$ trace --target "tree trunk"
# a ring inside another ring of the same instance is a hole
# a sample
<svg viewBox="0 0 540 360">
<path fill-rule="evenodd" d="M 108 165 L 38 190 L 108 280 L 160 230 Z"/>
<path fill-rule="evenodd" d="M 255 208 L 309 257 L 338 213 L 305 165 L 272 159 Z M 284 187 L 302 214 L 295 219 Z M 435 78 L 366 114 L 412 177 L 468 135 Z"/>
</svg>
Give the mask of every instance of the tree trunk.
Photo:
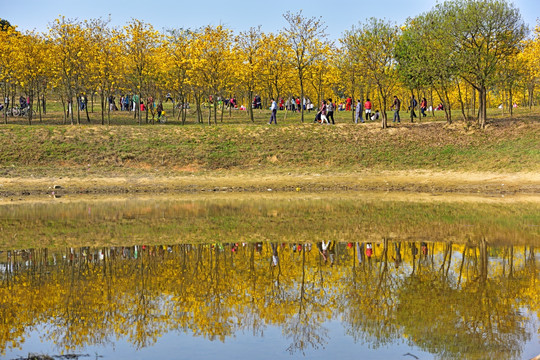
<svg viewBox="0 0 540 360">
<path fill-rule="evenodd" d="M 485 85 L 480 85 L 479 92 L 480 101 L 479 105 L 479 123 L 481 128 L 484 129 L 486 125 L 487 109 L 486 103 L 487 99 L 487 91 Z"/>
<path fill-rule="evenodd" d="M 254 117 L 253 110 L 254 112 L 252 101 L 253 96 L 253 92 L 251 88 L 252 87 L 248 88 L 248 98 L 250 102 L 250 103 L 248 106 L 250 119 L 253 123 L 254 121 Z"/>
<path fill-rule="evenodd" d="M 71 125 L 74 125 L 74 120 L 73 109 L 73 97 L 71 93 L 68 96 L 68 105 L 67 103 L 68 109 L 68 113 L 70 117 L 71 123 Z"/>
<path fill-rule="evenodd" d="M 28 112 L 28 120 L 30 126 L 32 123 L 33 102 L 33 92 L 31 91 L 29 91 L 29 95 Z"/>
<path fill-rule="evenodd" d="M 381 125 L 382 129 L 386 129 L 388 126 L 387 120 L 386 105 L 386 96 L 384 96 L 382 90 L 380 86 L 379 87 L 379 95 L 382 102 L 381 107 Z"/>
<path fill-rule="evenodd" d="M 90 123 L 91 121 L 89 116 L 88 105 L 88 99 L 86 95 L 84 95 L 85 110 L 87 119 L 87 122 Z"/>
<path fill-rule="evenodd" d="M 104 125 L 104 119 L 105 105 L 104 96 L 103 92 L 100 93 L 101 109 L 101 124 Z"/>
<path fill-rule="evenodd" d="M 9 95 L 7 83 L 4 83 L 4 110 L 3 114 L 4 118 L 4 124 L 7 124 L 7 117 L 9 105 L 12 105 L 5 101 L 5 99 L 8 99 L 9 101 Z"/>
<path fill-rule="evenodd" d="M 140 104 L 142 97 L 141 93 L 139 91 L 138 98 L 139 96 L 137 103 L 135 107 L 135 111 L 138 116 L 138 122 L 140 126 L 141 124 L 141 120 Z"/>
<path fill-rule="evenodd" d="M 217 125 L 217 97 L 214 93 L 213 102 L 214 118 L 214 124 Z"/>
<path fill-rule="evenodd" d="M 65 125 L 67 121 L 67 115 L 65 102 L 63 96 L 61 96 L 61 100 L 63 108 L 63 116 L 64 114 L 63 120 L 63 124 Z"/>
<path fill-rule="evenodd" d="M 11 104 L 6 103 L 4 98 L 4 100 L 5 104 L 4 105 L 4 110 L 3 114 L 4 118 L 4 124 L 7 124 L 7 116 L 9 104 L 10 106 Z M 7 99 L 9 99 L 9 95 L 7 91 L 7 86 L 4 87 L 5 98 Z"/>
<path fill-rule="evenodd" d="M 352 75 L 351 86 L 351 115 L 352 123 L 356 122 L 355 121 L 356 105 L 355 100 L 355 90 L 354 92 L 355 86 L 355 80 L 354 71 Z"/>
<path fill-rule="evenodd" d="M 300 102 L 301 112 L 301 121 L 303 124 L 304 120 L 304 110 L 302 105 L 303 105 L 304 92 L 303 79 L 303 75 L 301 71 L 300 74 L 300 82 L 301 98 Z"/>
<path fill-rule="evenodd" d="M 80 97 L 81 96 L 77 95 L 77 124 L 80 125 Z"/>
<path fill-rule="evenodd" d="M 509 95 L 509 106 L 510 117 L 513 117 L 513 95 L 511 87 L 509 90 L 508 96 Z"/>
<path fill-rule="evenodd" d="M 39 88 L 38 86 L 37 93 L 37 106 L 39 114 L 39 120 L 41 124 L 42 122 L 42 109 L 41 105 L 40 96 Z"/>
<path fill-rule="evenodd" d="M 414 120 L 415 110 L 414 112 L 415 107 L 413 106 L 412 97 L 409 101 L 410 113 L 410 122 L 413 123 L 414 121 Z M 414 96 L 414 92 L 411 88 L 411 95 Z"/>
<path fill-rule="evenodd" d="M 108 104 L 107 109 L 107 122 L 109 126 L 111 122 L 110 121 L 110 114 L 111 108 L 110 104 Z M 110 91 L 108 91 L 108 93 L 106 95 L 106 99 L 109 99 L 111 94 L 110 95 Z M 107 100 L 106 101 L 107 103 Z"/>
<path fill-rule="evenodd" d="M 472 113 L 474 114 L 476 111 L 476 103 L 477 97 L 476 92 L 476 88 L 473 87 L 473 91 L 472 100 L 473 101 L 472 106 Z"/>
<path fill-rule="evenodd" d="M 198 123 L 202 123 L 202 112 L 200 104 L 200 94 L 199 96 L 196 92 L 194 95 L 196 107 L 197 117 L 197 121 Z"/>
<path fill-rule="evenodd" d="M 186 99 L 183 95 L 182 97 L 182 125 L 185 125 L 186 120 L 187 116 L 187 107 L 185 106 L 186 102 Z"/>
<path fill-rule="evenodd" d="M 529 98 L 528 101 L 529 109 L 532 109 L 533 103 L 534 85 L 535 84 L 531 82 L 528 87 L 528 94 Z"/>
<path fill-rule="evenodd" d="M 467 117 L 465 111 L 465 107 L 462 95 L 461 88 L 461 87 L 458 80 L 457 84 L 458 94 L 459 103 L 460 101 L 461 110 L 464 121 L 467 121 Z"/>
<path fill-rule="evenodd" d="M 222 99 L 221 112 L 221 123 L 223 123 L 224 109 L 224 102 Z"/>
<path fill-rule="evenodd" d="M 448 124 L 452 124 L 452 116 L 451 109 L 452 109 L 449 97 L 448 91 L 446 89 L 444 92 L 445 96 L 445 100 L 446 104 L 445 105 L 445 109 L 447 117 L 447 122 Z"/>
</svg>

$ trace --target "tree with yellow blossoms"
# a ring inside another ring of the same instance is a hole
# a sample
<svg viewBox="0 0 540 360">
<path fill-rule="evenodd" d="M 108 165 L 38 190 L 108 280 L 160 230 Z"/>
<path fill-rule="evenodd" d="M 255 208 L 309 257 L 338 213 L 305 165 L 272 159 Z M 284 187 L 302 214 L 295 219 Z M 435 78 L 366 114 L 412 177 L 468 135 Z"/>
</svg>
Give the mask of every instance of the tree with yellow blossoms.
<svg viewBox="0 0 540 360">
<path fill-rule="evenodd" d="M 64 121 L 69 115 L 71 124 L 74 124 L 74 98 L 78 97 L 82 88 L 86 85 L 87 77 L 88 73 L 86 67 L 91 56 L 88 46 L 89 42 L 88 37 L 88 33 L 80 22 L 62 17 L 54 22 L 49 30 L 48 39 L 51 45 L 50 59 L 52 66 L 52 74 L 55 79 L 56 84 L 60 89 L 61 97 L 65 110 Z"/>
<path fill-rule="evenodd" d="M 323 46 L 326 44 L 327 40 L 326 28 L 321 18 L 307 18 L 302 15 L 302 11 L 295 14 L 288 12 L 283 15 L 289 25 L 283 29 L 283 33 L 286 40 L 287 44 L 292 50 L 292 56 L 289 61 L 296 71 L 296 75 L 300 85 L 300 97 L 301 105 L 304 97 L 306 75 L 315 62 L 324 58 L 324 50 Z M 304 108 L 301 106 L 301 121 L 304 122 Z"/>
<path fill-rule="evenodd" d="M 13 106 L 16 83 L 16 79 L 14 73 L 15 67 L 18 59 L 12 55 L 11 49 L 17 48 L 16 47 L 17 38 L 19 35 L 15 28 L 9 25 L 2 23 L 0 31 L 0 83 L 1 81 L 4 96 L 9 100 L 11 106 Z M 4 112 L 3 110 L 4 123 L 7 124 L 8 108 L 8 104 L 4 102 Z"/>
<path fill-rule="evenodd" d="M 123 44 L 125 66 L 124 70 L 135 102 L 135 116 L 138 120 L 139 126 L 141 123 L 140 102 L 142 99 L 143 91 L 152 81 L 156 74 L 157 70 L 156 54 L 158 50 L 161 39 L 161 35 L 150 25 L 136 19 L 134 19 L 124 27 Z"/>
<path fill-rule="evenodd" d="M 160 53 L 169 55 L 163 57 L 161 61 L 163 78 L 161 78 L 167 89 L 170 89 L 176 96 L 181 104 L 179 116 L 182 118 L 182 124 L 185 124 L 187 113 L 187 107 L 183 105 L 186 105 L 189 93 L 189 68 L 190 64 L 187 49 L 191 40 L 190 32 L 182 29 L 173 29 L 169 31 L 166 42 L 162 47 L 162 51 Z"/>
<path fill-rule="evenodd" d="M 110 107 L 106 105 L 108 98 L 119 85 L 120 63 L 119 59 L 121 52 L 119 31 L 108 27 L 109 20 L 96 19 L 85 22 L 90 39 L 89 49 L 91 61 L 87 65 L 87 70 L 90 75 L 88 90 L 98 92 L 100 98 L 101 108 L 101 125 L 105 124 L 105 112 L 107 109 L 107 123 L 110 124 Z"/>
<path fill-rule="evenodd" d="M 252 27 L 246 31 L 240 33 L 236 38 L 234 50 L 238 56 L 237 60 L 237 66 L 235 68 L 237 77 L 244 87 L 247 98 L 251 101 L 254 96 L 254 90 L 258 87 L 260 88 L 263 60 L 263 54 L 262 50 L 263 46 L 263 35 L 259 27 Z M 251 121 L 254 122 L 253 106 L 247 106 Z"/>
<path fill-rule="evenodd" d="M 193 78 L 193 83 L 199 87 L 208 98 L 209 110 L 208 123 L 211 124 L 212 110 L 213 110 L 214 123 L 217 124 L 217 99 L 225 94 L 225 90 L 230 86 L 233 78 L 233 73 L 232 69 L 235 64 L 233 60 L 232 43 L 232 32 L 220 25 L 215 27 L 208 26 L 193 34 L 193 41 L 190 48 L 192 52 L 190 58 L 190 67 Z"/>
</svg>

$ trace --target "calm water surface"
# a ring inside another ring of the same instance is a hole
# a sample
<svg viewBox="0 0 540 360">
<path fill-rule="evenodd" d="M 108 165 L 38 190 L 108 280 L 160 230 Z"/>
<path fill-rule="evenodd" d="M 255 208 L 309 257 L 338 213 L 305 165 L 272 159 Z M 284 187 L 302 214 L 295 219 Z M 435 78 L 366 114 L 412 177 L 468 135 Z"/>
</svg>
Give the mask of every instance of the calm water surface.
<svg viewBox="0 0 540 360">
<path fill-rule="evenodd" d="M 78 354 L 79 358 L 140 359 L 218 358 L 263 359 L 289 358 L 398 359 L 528 359 L 540 354 L 540 293 L 537 204 L 518 204 L 440 203 L 436 204 L 320 198 L 271 199 L 127 200 L 24 204 L 0 207 L 2 238 L 0 257 L 0 359 L 15 359 L 34 353 L 53 355 Z"/>
</svg>

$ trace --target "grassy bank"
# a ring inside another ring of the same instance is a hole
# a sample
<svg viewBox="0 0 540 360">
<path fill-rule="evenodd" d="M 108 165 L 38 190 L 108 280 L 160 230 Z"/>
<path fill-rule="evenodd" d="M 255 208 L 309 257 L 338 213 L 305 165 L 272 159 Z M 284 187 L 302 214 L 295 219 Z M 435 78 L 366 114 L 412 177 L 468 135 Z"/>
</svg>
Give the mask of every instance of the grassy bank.
<svg viewBox="0 0 540 360">
<path fill-rule="evenodd" d="M 294 190 L 298 188 L 311 191 L 331 190 L 440 192 L 497 193 L 540 193 L 540 115 L 522 114 L 512 119 L 494 118 L 483 131 L 461 121 L 449 125 L 437 118 L 419 123 L 402 123 L 381 131 L 379 123 L 355 124 L 345 122 L 347 114 L 338 114 L 335 126 L 314 124 L 310 122 L 300 123 L 298 114 L 290 114 L 287 120 L 271 126 L 265 123 L 265 111 L 258 113 L 254 124 L 246 120 L 245 114 L 233 114 L 232 119 L 213 125 L 189 123 L 185 125 L 173 122 L 158 125 L 126 123 L 106 126 L 92 124 L 68 125 L 44 123 L 27 126 L 20 119 L 14 124 L 0 125 L 0 196 L 6 197 L 46 193 L 54 183 L 76 193 L 175 192 L 215 190 L 239 191 Z"/>
<path fill-rule="evenodd" d="M 0 176 L 19 176 L 37 171 L 41 174 L 55 174 L 81 170 L 105 174 L 132 173 L 159 170 L 166 173 L 194 173 L 220 170 L 270 172 L 344 172 L 364 170 L 407 170 L 416 169 L 445 171 L 536 172 L 540 170 L 540 121 L 520 120 L 494 120 L 487 129 L 482 131 L 465 127 L 463 123 L 447 126 L 439 122 L 416 124 L 404 124 L 385 130 L 380 130 L 378 124 L 339 124 L 335 126 L 322 126 L 310 123 L 273 126 L 254 125 L 183 126 L 179 125 L 134 126 L 62 126 L 40 125 L 30 126 L 8 125 L 0 126 L 0 143 L 2 147 L 0 154 Z"/>
</svg>

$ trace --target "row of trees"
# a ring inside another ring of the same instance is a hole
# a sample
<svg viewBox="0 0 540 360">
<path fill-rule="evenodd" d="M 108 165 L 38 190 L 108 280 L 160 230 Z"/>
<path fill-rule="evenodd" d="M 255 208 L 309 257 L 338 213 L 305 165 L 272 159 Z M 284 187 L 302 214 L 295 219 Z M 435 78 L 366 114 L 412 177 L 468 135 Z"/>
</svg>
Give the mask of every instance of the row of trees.
<svg viewBox="0 0 540 360">
<path fill-rule="evenodd" d="M 308 97 L 319 104 L 323 98 L 372 99 L 383 110 L 390 109 L 391 96 L 396 94 L 405 99 L 414 94 L 444 105 L 448 122 L 452 122 L 451 109 L 459 104 L 463 117 L 467 119 L 478 110 L 477 117 L 481 126 L 485 126 L 487 102 L 503 103 L 511 109 L 515 94 L 521 91 L 524 102 L 532 105 L 535 85 L 539 77 L 540 28 L 536 28 L 534 37 L 527 40 L 527 29 L 516 7 L 503 0 L 454 0 L 438 4 L 432 10 L 410 19 L 401 27 L 391 22 L 372 18 L 351 28 L 336 43 L 329 41 L 323 19 L 303 17 L 302 12 L 283 14 L 287 24 L 278 34 L 262 32 L 259 26 L 237 34 L 222 26 L 207 26 L 196 30 L 174 29 L 159 32 L 151 25 L 135 19 L 120 29 L 109 26 L 109 20 L 99 19 L 80 21 L 60 17 L 51 24 L 47 33 L 20 32 L 4 21 L 0 33 L 0 83 L 5 97 L 13 99 L 19 94 L 28 96 L 31 107 L 38 98 L 36 109 L 41 114 L 46 95 L 53 94 L 61 99 L 65 109 L 79 96 L 99 97 L 101 104 L 101 122 L 105 123 L 108 96 L 126 93 L 137 95 L 142 99 L 160 99 L 170 92 L 180 103 L 189 102 L 196 104 L 198 122 L 203 122 L 202 103 L 208 99 L 236 97 L 246 104 L 252 122 L 253 113 L 249 104 L 255 93 L 266 98 Z M 217 106 L 209 113 L 208 122 L 217 123 Z M 382 128 L 387 126 L 386 110 L 382 112 Z M 71 123 L 75 122 L 73 112 L 64 111 Z M 134 115 L 141 124 L 142 115 L 138 108 Z M 186 109 L 178 114 L 185 123 Z M 27 118 L 32 122 L 32 111 Z"/>
</svg>

